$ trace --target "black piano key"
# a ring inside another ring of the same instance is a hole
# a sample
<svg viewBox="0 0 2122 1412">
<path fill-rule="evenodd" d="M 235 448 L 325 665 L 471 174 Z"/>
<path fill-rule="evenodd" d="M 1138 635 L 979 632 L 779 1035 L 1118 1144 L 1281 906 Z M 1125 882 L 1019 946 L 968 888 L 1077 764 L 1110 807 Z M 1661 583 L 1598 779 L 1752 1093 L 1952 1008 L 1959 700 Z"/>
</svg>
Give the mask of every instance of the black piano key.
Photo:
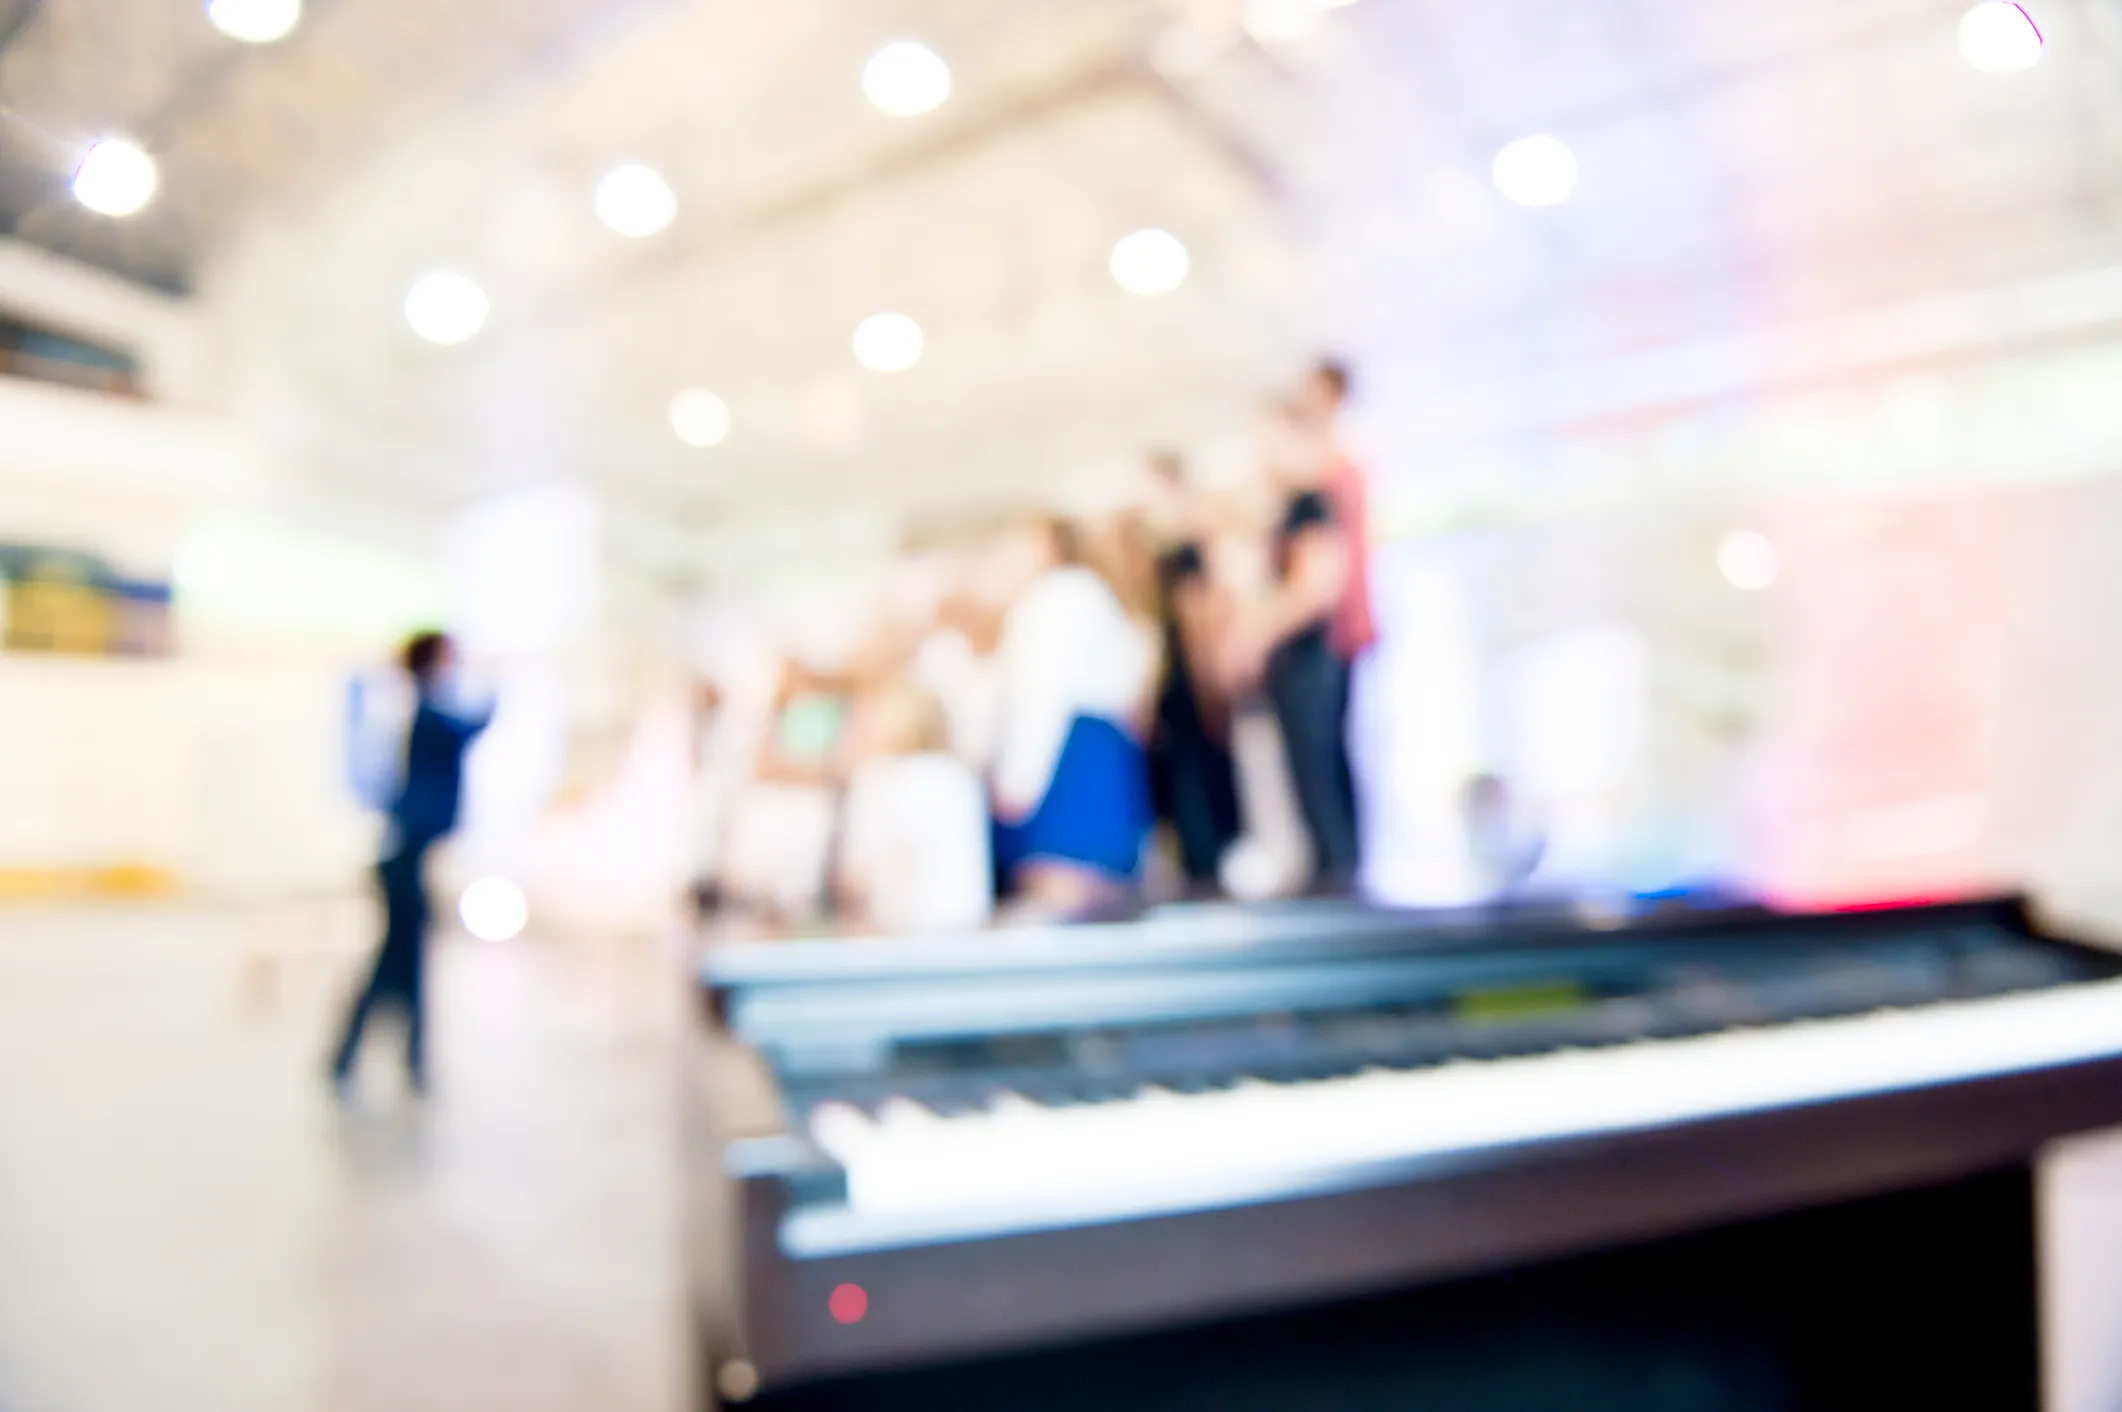
<svg viewBox="0 0 2122 1412">
<path fill-rule="evenodd" d="M 1052 1108 L 1120 1101 L 1153 1084 L 1181 1094 L 1211 1094 L 1248 1078 L 1285 1085 L 1324 1082 L 1376 1067 L 1410 1071 L 1458 1060 L 1481 1062 L 1534 1058 L 1544 1053 L 1694 1036 L 1805 1019 L 1858 1014 L 2080 979 L 2094 964 L 2073 953 L 2043 950 L 1997 932 L 1964 937 L 1893 939 L 1891 946 L 1838 939 L 1821 946 L 1715 946 L 1688 953 L 1604 955 L 1575 979 L 1562 961 L 1505 969 L 1440 986 L 1433 995 L 1317 1012 L 1287 1009 L 1133 1025 L 1108 1023 L 1080 1032 L 910 1041 L 885 1072 L 807 1076 L 800 1092 L 788 1090 L 794 1112 L 826 1097 L 841 1098 L 873 1116 L 897 1093 L 949 1117 L 982 1110 L 1000 1090 Z M 1552 991 L 1562 999 L 1557 1007 L 1466 1009 L 1463 996 Z"/>
</svg>

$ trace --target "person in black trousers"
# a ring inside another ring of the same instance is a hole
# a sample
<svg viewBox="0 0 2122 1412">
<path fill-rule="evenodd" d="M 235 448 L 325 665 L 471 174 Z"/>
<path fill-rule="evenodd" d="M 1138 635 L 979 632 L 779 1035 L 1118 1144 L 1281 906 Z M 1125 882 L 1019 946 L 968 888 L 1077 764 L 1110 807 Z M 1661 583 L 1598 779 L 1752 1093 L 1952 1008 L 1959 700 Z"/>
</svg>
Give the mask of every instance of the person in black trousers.
<svg viewBox="0 0 2122 1412">
<path fill-rule="evenodd" d="M 1345 539 L 1329 499 L 1316 491 L 1300 491 L 1287 502 L 1275 545 L 1285 614 L 1284 631 L 1267 655 L 1262 682 L 1281 726 L 1293 786 L 1314 850 L 1314 890 L 1335 895 L 1353 888 L 1360 861 L 1354 785 L 1345 740 L 1350 690 L 1350 666 L 1332 646 L 1327 612 L 1305 619 L 1301 607 L 1338 592 L 1338 582 L 1347 573 Z"/>
<path fill-rule="evenodd" d="M 334 1083 L 343 1096 L 350 1084 L 354 1062 L 367 1021 L 379 1003 L 396 1003 L 406 1014 L 408 1072 L 415 1090 L 425 1093 L 424 1004 L 425 937 L 430 911 L 422 877 L 427 850 L 454 829 L 459 809 L 464 755 L 489 718 L 456 715 L 443 704 L 445 687 L 455 662 L 454 645 L 443 633 L 424 632 L 413 637 L 401 651 L 401 664 L 415 682 L 419 701 L 408 733 L 402 785 L 390 812 L 390 837 L 378 869 L 386 916 L 384 936 L 369 979 L 352 1006 L 331 1070 Z"/>
<path fill-rule="evenodd" d="M 1283 500 L 1272 538 L 1275 583 L 1232 634 L 1232 680 L 1256 683 L 1273 707 L 1282 734 L 1292 787 L 1313 849 L 1313 893 L 1337 896 L 1354 890 L 1361 858 L 1356 799 L 1346 740 L 1352 661 L 1369 642 L 1369 611 L 1359 525 L 1348 522 L 1351 497 L 1341 484 L 1353 471 L 1334 449 L 1329 422 L 1300 403 L 1272 403 L 1264 427 L 1269 479 Z M 1341 388 L 1347 377 L 1337 364 L 1325 365 Z"/>
<path fill-rule="evenodd" d="M 1158 697 L 1151 746 L 1153 794 L 1158 814 L 1172 825 L 1190 892 L 1208 896 L 1217 888 L 1221 859 L 1240 834 L 1241 817 L 1229 740 L 1229 706 L 1200 670 L 1205 639 L 1217 626 L 1201 545 L 1190 541 L 1167 550 L 1157 562 L 1164 633 L 1165 678 Z"/>
</svg>

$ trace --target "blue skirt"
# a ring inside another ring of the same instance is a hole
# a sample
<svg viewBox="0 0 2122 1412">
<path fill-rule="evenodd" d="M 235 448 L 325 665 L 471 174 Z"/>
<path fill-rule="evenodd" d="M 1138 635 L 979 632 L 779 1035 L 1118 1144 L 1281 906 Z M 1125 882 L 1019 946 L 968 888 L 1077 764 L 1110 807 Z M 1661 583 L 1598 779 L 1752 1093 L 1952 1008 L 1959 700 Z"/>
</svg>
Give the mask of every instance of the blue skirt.
<svg viewBox="0 0 2122 1412">
<path fill-rule="evenodd" d="M 1026 861 L 1047 860 L 1088 867 L 1117 878 L 1133 877 L 1152 822 L 1146 755 L 1141 746 L 1114 722 L 1098 717 L 1079 715 L 1073 719 L 1046 792 L 1032 813 L 1019 824 L 995 822 L 994 841 L 997 869 L 1005 879 Z"/>
</svg>

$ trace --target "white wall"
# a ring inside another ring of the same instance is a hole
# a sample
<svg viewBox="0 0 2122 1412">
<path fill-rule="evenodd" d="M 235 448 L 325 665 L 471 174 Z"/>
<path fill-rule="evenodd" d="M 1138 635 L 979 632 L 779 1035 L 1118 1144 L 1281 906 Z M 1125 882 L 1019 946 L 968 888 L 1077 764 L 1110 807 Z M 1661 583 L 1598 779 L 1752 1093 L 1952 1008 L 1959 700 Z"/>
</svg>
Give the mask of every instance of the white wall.
<svg viewBox="0 0 2122 1412">
<path fill-rule="evenodd" d="M 344 687 L 338 673 L 320 668 L 0 655 L 0 856 L 0 869 L 78 869 L 138 864 L 168 870 L 189 890 L 214 898 L 254 898 L 335 891 L 356 885 L 373 855 L 377 826 L 358 807 L 345 783 Z"/>
<path fill-rule="evenodd" d="M 1607 742 L 1580 737 L 1595 715 L 1589 681 L 1546 687 L 1557 728 L 1526 732 L 1514 666 L 1592 632 L 1627 631 L 1644 650 L 1638 717 L 1606 728 L 1635 736 L 1598 805 L 1609 817 L 1609 848 L 1591 872 L 1643 883 L 1736 865 L 1760 882 L 1906 890 L 2021 883 L 2076 910 L 2122 917 L 2122 554 L 2122 474 L 2022 488 L 1938 488 L 1765 503 L 1706 497 L 1601 509 L 1380 548 L 1374 569 L 1381 621 L 1399 632 L 1455 603 L 1461 629 L 1395 645 L 1406 683 L 1458 692 L 1483 733 L 1471 743 L 1403 703 L 1388 714 L 1388 753 L 1414 751 L 1439 764 L 1397 788 L 1401 836 L 1410 850 L 1425 798 L 1436 814 L 1471 770 L 1497 768 L 1544 805 L 1534 758 L 1545 748 L 1593 757 Z M 1979 793 L 1979 827 L 1971 837 L 1885 854 L 1849 876 L 1832 855 L 1856 842 L 1811 839 L 1801 856 L 1780 847 L 1778 830 L 1848 829 L 1943 802 L 1953 791 Z M 1783 543 L 1783 578 L 1765 593 L 1743 593 L 1720 578 L 1714 553 L 1723 530 L 1758 525 Z M 1830 530 L 1843 518 L 1879 527 L 1837 548 Z"/>
<path fill-rule="evenodd" d="M 411 629 L 443 623 L 450 598 L 441 567 L 420 557 L 315 529 L 284 516 L 228 507 L 190 515 L 178 537 L 172 566 L 180 644 L 187 654 L 253 660 L 354 665 L 384 658 Z"/>
<path fill-rule="evenodd" d="M 384 654 L 410 626 L 442 620 L 448 598 L 438 566 L 415 550 L 379 547 L 220 404 L 217 374 L 196 306 L 0 238 L 0 310 L 135 353 L 151 397 L 137 400 L 0 377 L 0 538 L 78 548 L 103 555 L 125 573 L 174 579 L 181 656 L 173 660 L 95 660 L 0 654 L 0 871 L 153 866 L 206 897 L 260 897 L 356 887 L 373 855 L 376 826 L 355 803 L 345 780 L 345 668 Z"/>
</svg>

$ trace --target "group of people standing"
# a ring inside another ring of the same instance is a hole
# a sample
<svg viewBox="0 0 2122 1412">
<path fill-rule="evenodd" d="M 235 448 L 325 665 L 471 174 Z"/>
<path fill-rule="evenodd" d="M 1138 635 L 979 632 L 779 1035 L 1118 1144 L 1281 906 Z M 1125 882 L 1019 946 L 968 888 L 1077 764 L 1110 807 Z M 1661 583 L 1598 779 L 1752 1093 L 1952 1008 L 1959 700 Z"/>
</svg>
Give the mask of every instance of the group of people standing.
<svg viewBox="0 0 2122 1412">
<path fill-rule="evenodd" d="M 1124 915 L 1140 905 L 1159 823 L 1187 895 L 1341 892 L 1353 888 L 1359 856 L 1356 796 L 1346 742 L 1352 665 L 1374 638 L 1366 573 L 1364 480 L 1340 444 L 1339 419 L 1351 386 L 1345 366 L 1324 360 L 1262 415 L 1256 476 L 1219 489 L 1196 485 L 1176 455 L 1152 456 L 1146 493 L 1133 505 L 1099 517 L 1023 519 L 956 550 L 944 590 L 919 614 L 878 613 L 846 660 L 826 668 L 785 657 L 764 689 L 703 688 L 701 900 L 715 910 L 784 925 L 886 931 L 955 929 L 1005 914 L 1069 920 Z M 1259 858 L 1279 798 L 1296 846 L 1264 873 Z"/>
<path fill-rule="evenodd" d="M 701 686 L 697 897 L 704 908 L 786 928 L 814 925 L 849 931 L 945 931 L 980 926 L 997 912 L 1057 921 L 1127 916 L 1145 900 L 1142 878 L 1161 821 L 1188 895 L 1348 891 L 1360 858 L 1357 804 L 1346 741 L 1353 664 L 1374 639 L 1366 566 L 1364 480 L 1338 439 L 1349 373 L 1325 360 L 1262 416 L 1256 477 L 1216 491 L 1196 485 L 1176 455 L 1151 457 L 1146 496 L 1120 511 L 1087 520 L 1035 517 L 1015 522 L 952 556 L 946 588 L 919 612 L 878 613 L 847 660 L 828 668 L 778 654 L 764 676 Z M 366 983 L 354 997 L 329 1069 L 345 1093 L 370 1016 L 381 1006 L 404 1010 L 410 1079 L 424 1089 L 425 859 L 457 821 L 466 752 L 489 718 L 461 704 L 452 641 L 432 631 L 409 640 L 400 660 L 413 697 L 376 802 L 390 822 L 379 874 L 386 929 Z M 1262 871 L 1278 785 L 1297 852 Z"/>
</svg>

